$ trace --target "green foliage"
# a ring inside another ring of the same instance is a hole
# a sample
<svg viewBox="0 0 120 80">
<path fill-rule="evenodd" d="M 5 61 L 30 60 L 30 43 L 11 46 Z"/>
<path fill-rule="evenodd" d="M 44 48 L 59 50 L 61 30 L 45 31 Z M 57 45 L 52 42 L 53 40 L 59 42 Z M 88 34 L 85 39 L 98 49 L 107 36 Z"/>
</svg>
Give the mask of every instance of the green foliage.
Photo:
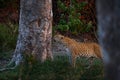
<svg viewBox="0 0 120 80">
<path fill-rule="evenodd" d="M 82 58 L 78 59 L 77 63 L 76 68 L 72 68 L 69 63 L 68 60 L 68 58 L 63 56 L 59 56 L 55 58 L 52 62 L 48 60 L 47 61 L 43 63 L 37 62 L 37 61 L 32 64 L 32 66 L 29 65 L 25 63 L 23 63 L 18 67 L 14 70 L 9 71 L 5 71 L 1 73 L 0 74 L 0 80 L 104 80 L 103 77 L 103 65 L 100 60 L 96 59 L 95 60 L 92 66 L 88 69 L 86 67 L 86 62 L 85 58 Z"/>
<path fill-rule="evenodd" d="M 68 31 L 69 30 L 69 26 L 68 25 L 64 25 L 60 24 L 62 25 L 58 25 L 57 24 L 56 29 L 63 31 Z"/>
<path fill-rule="evenodd" d="M 59 0 L 58 0 L 57 5 L 58 3 L 58 7 L 63 11 L 66 11 L 67 9 L 67 8 L 64 3 Z"/>
<path fill-rule="evenodd" d="M 76 0 L 71 0 L 71 2 L 69 6 L 66 6 L 65 3 L 60 0 L 58 0 L 58 4 L 57 2 L 59 9 L 59 10 L 61 13 L 60 19 L 58 25 L 55 26 L 55 30 L 65 31 L 69 31 L 73 33 L 73 34 L 77 34 L 81 32 L 89 32 L 92 28 L 92 22 L 85 23 L 87 22 L 80 20 L 80 16 L 81 16 L 80 12 L 84 7 L 87 3 L 85 2 L 78 3 Z"/>
<path fill-rule="evenodd" d="M 17 37 L 18 33 L 18 25 L 14 25 L 10 23 L 8 25 L 2 24 L 0 24 L 0 52 L 8 51 L 14 49 L 16 44 Z"/>
</svg>

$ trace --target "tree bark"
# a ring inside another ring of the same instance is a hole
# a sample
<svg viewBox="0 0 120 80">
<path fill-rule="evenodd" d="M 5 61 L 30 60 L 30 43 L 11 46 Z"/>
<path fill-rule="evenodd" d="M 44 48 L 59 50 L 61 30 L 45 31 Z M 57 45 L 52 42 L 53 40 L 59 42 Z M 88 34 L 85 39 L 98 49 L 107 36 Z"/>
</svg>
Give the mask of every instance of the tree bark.
<svg viewBox="0 0 120 80">
<path fill-rule="evenodd" d="M 105 77 L 106 79 L 104 80 L 120 80 L 120 0 L 97 0 L 97 10 L 98 16 L 97 14 L 98 19 L 98 23 L 99 29 L 98 28 L 99 37 L 99 41 L 102 47 L 103 57 L 104 57 L 105 69 Z"/>
<path fill-rule="evenodd" d="M 52 0 L 21 0 L 20 3 L 21 4 L 20 7 L 20 12 L 19 29 L 19 34 L 17 43 L 13 58 L 13 61 L 17 62 L 16 63 L 16 64 L 20 62 L 22 58 L 22 54 L 24 53 L 25 54 L 34 56 L 35 58 L 36 59 L 41 61 L 44 62 L 47 58 L 48 57 L 52 59 L 53 59 L 51 49 L 51 45 L 52 29 Z"/>
</svg>

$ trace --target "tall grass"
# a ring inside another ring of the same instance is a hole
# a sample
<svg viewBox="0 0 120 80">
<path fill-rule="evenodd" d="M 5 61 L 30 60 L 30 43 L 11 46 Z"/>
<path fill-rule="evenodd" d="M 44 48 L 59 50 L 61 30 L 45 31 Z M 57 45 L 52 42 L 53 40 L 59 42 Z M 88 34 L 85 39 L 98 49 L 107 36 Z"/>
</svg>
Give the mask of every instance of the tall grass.
<svg viewBox="0 0 120 80">
<path fill-rule="evenodd" d="M 7 24 L 0 24 L 0 58 L 1 62 L 0 62 L 1 64 L 3 60 L 6 61 L 10 59 L 14 49 L 15 49 L 17 39 L 18 31 L 18 25 L 16 24 L 9 23 Z"/>
<path fill-rule="evenodd" d="M 65 57 L 57 57 L 53 60 L 55 61 L 49 61 L 49 60 L 44 63 L 41 64 L 40 62 L 35 62 L 31 65 L 32 64 L 28 64 L 24 63 L 18 67 L 14 70 L 10 71 L 5 71 L 1 73 L 0 74 L 0 80 L 104 80 L 103 75 L 104 77 L 103 72 L 103 65 L 101 61 L 97 59 L 95 59 L 93 64 L 89 69 L 85 67 L 87 66 L 86 62 L 84 58 L 80 58 L 77 62 L 77 64 L 75 68 L 71 67 L 69 63 L 67 58 Z"/>
<path fill-rule="evenodd" d="M 17 38 L 18 32 L 18 25 L 13 24 L 9 23 L 8 25 L 2 24 L 0 24 L 0 52 L 6 52 L 15 48 Z"/>
</svg>

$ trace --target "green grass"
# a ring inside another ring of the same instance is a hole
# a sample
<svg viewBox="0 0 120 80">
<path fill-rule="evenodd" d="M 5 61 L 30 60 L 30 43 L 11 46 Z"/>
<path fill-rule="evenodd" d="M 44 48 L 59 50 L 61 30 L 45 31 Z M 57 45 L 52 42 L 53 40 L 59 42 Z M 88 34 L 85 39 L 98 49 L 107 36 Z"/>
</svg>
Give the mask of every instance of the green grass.
<svg viewBox="0 0 120 80">
<path fill-rule="evenodd" d="M 82 59 L 77 60 L 77 63 L 75 68 L 72 68 L 69 63 L 67 58 L 65 57 L 63 57 L 59 56 L 54 59 L 54 61 L 51 61 L 47 60 L 47 61 L 43 63 L 37 62 L 33 62 L 33 65 L 24 63 L 16 68 L 15 70 L 11 70 L 2 72 L 0 72 L 0 80 L 19 80 L 17 79 L 22 80 L 104 80 L 103 77 L 103 65 L 101 61 L 97 59 L 94 60 L 94 62 L 90 68 L 88 70 L 86 67 L 87 64 L 85 58 L 80 58 Z"/>
<path fill-rule="evenodd" d="M 14 49 L 16 45 L 18 33 L 18 25 L 16 24 L 9 23 L 9 25 L 1 24 L 0 25 L 0 53 L 3 52 L 7 52 Z"/>
</svg>

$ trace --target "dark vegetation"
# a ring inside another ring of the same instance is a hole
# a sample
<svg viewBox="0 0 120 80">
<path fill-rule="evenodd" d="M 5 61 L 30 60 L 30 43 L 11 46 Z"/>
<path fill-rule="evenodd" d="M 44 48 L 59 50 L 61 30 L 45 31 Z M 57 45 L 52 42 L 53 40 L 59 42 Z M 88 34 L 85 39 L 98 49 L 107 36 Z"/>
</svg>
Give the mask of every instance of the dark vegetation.
<svg viewBox="0 0 120 80">
<path fill-rule="evenodd" d="M 70 0 L 72 1 L 68 4 L 65 3 L 60 0 L 57 1 L 58 10 L 60 14 L 58 22 L 55 27 L 52 28 L 54 28 L 61 31 L 67 31 L 65 32 L 69 31 L 73 34 L 77 34 L 81 32 L 89 32 L 91 30 L 92 26 L 92 22 L 91 21 L 87 22 L 86 22 L 81 19 L 80 20 L 81 15 L 80 11 L 82 11 L 87 4 L 87 2 L 82 2 L 78 3 L 78 1 L 74 0 Z"/>
<path fill-rule="evenodd" d="M 89 69 L 87 68 L 88 64 L 84 61 L 86 61 L 85 58 L 82 58 L 77 61 L 77 65 L 76 68 L 72 68 L 68 62 L 68 61 L 67 57 L 63 57 L 64 56 L 60 57 L 56 57 L 54 61 L 49 61 L 49 60 L 42 64 L 40 62 L 34 61 L 27 63 L 29 62 L 23 63 L 18 67 L 14 70 L 1 72 L 0 75 L 0 80 L 103 80 L 103 68 L 102 64 L 103 65 L 100 60 L 96 59 L 93 64 Z M 31 64 L 32 62 L 32 66 Z"/>
<path fill-rule="evenodd" d="M 18 17 L 19 13 L 19 0 L 0 0 L 0 23 L 9 24 L 7 23 L 12 22 L 14 25 L 14 23 L 18 23 L 18 19 L 19 15 Z"/>
<path fill-rule="evenodd" d="M 66 35 L 72 37 L 76 37 L 80 38 L 80 37 L 88 40 L 89 41 L 97 41 L 97 36 L 96 32 L 97 28 L 96 23 L 97 23 L 96 19 L 96 15 L 95 0 L 59 0 L 57 1 L 53 0 L 53 14 L 54 12 L 53 18 L 54 16 L 53 21 L 54 19 L 53 23 L 53 27 L 54 25 L 53 30 L 54 30 L 64 35 Z M 84 39 L 83 41 L 85 41 Z"/>
<path fill-rule="evenodd" d="M 86 63 L 84 58 L 82 58 L 77 61 L 77 65 L 76 68 L 73 68 L 69 65 L 68 60 L 66 57 L 56 57 L 54 61 L 53 62 L 49 61 L 49 60 L 42 64 L 36 61 L 34 61 L 27 63 L 23 63 L 14 70 L 4 71 L 5 72 L 0 72 L 0 80 L 46 80 L 103 80 L 103 65 L 101 61 L 97 59 L 95 59 L 93 65 L 88 70 L 86 67 L 87 63 Z M 58 32 L 62 34 L 73 38 L 78 39 L 81 41 L 96 41 L 97 43 L 96 30 L 97 30 L 96 21 L 95 1 L 96 0 L 53 0 L 53 14 L 54 12 L 53 21 L 53 34 Z M 2 68 L 10 59 L 15 47 L 18 33 L 18 26 L 19 0 L 0 0 L 0 46 L 0 68 Z"/>
</svg>

